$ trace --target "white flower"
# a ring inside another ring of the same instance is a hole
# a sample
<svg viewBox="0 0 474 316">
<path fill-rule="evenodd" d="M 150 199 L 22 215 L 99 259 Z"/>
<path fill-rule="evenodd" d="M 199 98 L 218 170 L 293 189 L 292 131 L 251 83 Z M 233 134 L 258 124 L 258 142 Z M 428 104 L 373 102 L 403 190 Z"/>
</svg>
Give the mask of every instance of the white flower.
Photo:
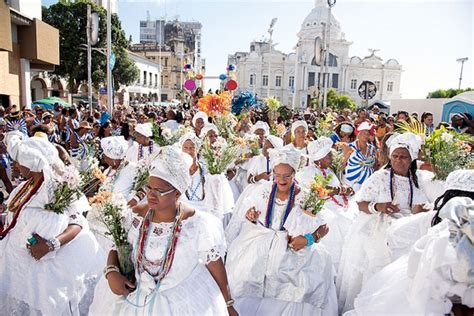
<svg viewBox="0 0 474 316">
<path fill-rule="evenodd" d="M 172 138 L 173 136 L 172 131 L 168 128 L 163 128 L 162 131 L 162 136 L 166 139 L 168 140 Z"/>
<path fill-rule="evenodd" d="M 449 142 L 450 142 L 454 139 L 454 135 L 445 132 L 441 134 L 441 140 L 448 143 Z"/>
</svg>

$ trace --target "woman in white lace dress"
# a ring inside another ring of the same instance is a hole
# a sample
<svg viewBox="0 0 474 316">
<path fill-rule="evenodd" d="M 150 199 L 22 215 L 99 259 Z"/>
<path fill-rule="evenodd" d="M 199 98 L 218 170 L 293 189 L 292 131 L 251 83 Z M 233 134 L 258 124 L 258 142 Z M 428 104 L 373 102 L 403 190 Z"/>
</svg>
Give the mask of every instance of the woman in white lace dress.
<svg viewBox="0 0 474 316">
<path fill-rule="evenodd" d="M 419 225 L 419 238 L 408 252 L 372 277 L 363 288 L 361 292 L 355 300 L 354 309 L 345 315 L 379 315 L 384 314 L 389 310 L 391 314 L 404 315 L 445 315 L 453 311 L 463 315 L 471 315 L 474 307 L 474 276 L 472 272 L 474 268 L 473 256 L 474 252 L 474 236 L 472 228 L 474 221 L 474 170 L 459 170 L 451 173 L 446 180 L 446 191 L 438 200 L 435 207 L 436 212 L 430 212 L 431 223 L 425 221 L 425 225 Z"/>
<path fill-rule="evenodd" d="M 22 175 L 26 180 L 14 189 L 6 202 L 7 210 L 5 221 L 0 227 L 0 305 L 4 314 L 12 315 L 78 315 L 80 302 L 86 291 L 85 280 L 98 273 L 99 267 L 99 247 L 93 236 L 87 228 L 87 224 L 81 213 L 81 209 L 74 202 L 63 213 L 59 214 L 46 209 L 45 205 L 54 201 L 53 193 L 55 188 L 53 180 L 56 175 L 48 161 L 58 162 L 58 155 L 46 158 L 40 151 L 34 148 L 30 140 L 13 145 L 9 144 L 10 154 L 17 164 Z"/>
<path fill-rule="evenodd" d="M 337 308 L 333 268 L 330 256 L 324 248 L 317 244 L 328 231 L 323 218 L 319 214 L 315 216 L 306 214 L 303 210 L 303 193 L 294 180 L 295 171 L 299 164 L 301 154 L 294 149 L 286 147 L 280 150 L 270 150 L 274 181 L 263 184 L 239 198 L 231 221 L 226 231 L 229 248 L 226 264 L 229 278 L 229 283 L 236 300 L 236 310 L 243 315 L 337 315 Z"/>
<path fill-rule="evenodd" d="M 189 170 L 191 182 L 185 193 L 181 197 L 182 201 L 200 210 L 214 215 L 226 225 L 230 218 L 234 203 L 232 190 L 227 179 L 223 176 L 213 176 L 208 174 L 204 165 L 198 160 L 198 153 L 202 142 L 194 133 L 187 133 L 180 138 L 179 145 L 182 151 L 190 156 L 194 160 Z"/>
<path fill-rule="evenodd" d="M 332 160 L 332 149 L 333 143 L 330 138 L 322 136 L 317 140 L 313 141 L 308 144 L 308 148 L 311 164 L 296 173 L 296 179 L 303 188 L 308 189 L 316 175 L 324 178 L 331 177 L 328 186 L 331 190 L 330 197 L 326 202 L 322 211 L 322 214 L 325 218 L 330 229 L 328 234 L 320 243 L 328 249 L 336 269 L 338 268 L 341 254 L 345 239 L 358 212 L 353 207 L 349 208 L 349 197 L 353 194 L 353 190 L 349 187 L 343 186 L 335 173 L 331 168 Z"/>
<path fill-rule="evenodd" d="M 360 190 L 356 195 L 355 199 L 361 212 L 350 230 L 342 255 L 337 278 L 339 309 L 344 312 L 353 308 L 354 300 L 367 280 L 377 272 L 392 261 L 392 256 L 387 245 L 387 230 L 396 219 L 416 213 L 424 211 L 424 205 L 427 201 L 425 194 L 419 187 L 416 170 L 416 161 L 421 144 L 419 137 L 410 133 L 405 133 L 394 138 L 389 145 L 390 151 L 390 163 L 384 168 L 376 172 L 364 182 Z"/>
<path fill-rule="evenodd" d="M 194 209 L 179 201 L 180 196 L 189 188 L 190 178 L 189 173 L 183 171 L 188 170 L 191 163 L 189 156 L 172 147 L 162 147 L 153 165 L 147 188 L 148 205 L 136 207 L 127 240 L 133 246 L 132 257 L 137 282 L 133 284 L 120 273 L 117 253 L 114 249 L 110 252 L 104 276 L 96 288 L 95 299 L 90 310 L 90 315 L 225 315 L 236 315 L 228 288 L 226 274 L 222 259 L 225 254 L 226 246 L 222 227 L 214 216 Z"/>
</svg>

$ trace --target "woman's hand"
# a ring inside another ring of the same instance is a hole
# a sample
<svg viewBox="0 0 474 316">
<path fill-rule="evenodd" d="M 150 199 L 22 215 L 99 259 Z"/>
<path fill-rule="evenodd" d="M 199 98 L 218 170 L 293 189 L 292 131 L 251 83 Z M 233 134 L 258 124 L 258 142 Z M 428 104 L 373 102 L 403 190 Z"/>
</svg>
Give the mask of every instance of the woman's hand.
<svg viewBox="0 0 474 316">
<path fill-rule="evenodd" d="M 255 175 L 255 180 L 256 182 L 259 181 L 263 179 L 268 181 L 269 180 L 271 175 L 265 172 L 264 172 L 260 174 L 256 176 Z"/>
<path fill-rule="evenodd" d="M 400 212 L 400 210 L 398 206 L 391 203 L 392 202 L 388 202 L 386 203 L 376 203 L 375 205 L 375 209 L 379 212 L 384 213 L 389 215 L 391 214 Z"/>
<path fill-rule="evenodd" d="M 127 289 L 127 285 L 130 288 L 135 288 L 135 285 L 129 281 L 126 277 L 117 272 L 113 271 L 114 272 L 109 272 L 106 277 L 110 288 L 113 293 L 117 295 L 121 295 L 125 296 L 129 294 L 131 292 Z"/>
<path fill-rule="evenodd" d="M 259 218 L 261 213 L 260 211 L 256 211 L 255 207 L 251 207 L 246 213 L 246 219 L 254 223 L 256 223 Z"/>
<path fill-rule="evenodd" d="M 288 247 L 295 251 L 298 251 L 306 247 L 307 245 L 307 239 L 303 236 L 299 235 L 301 236 L 291 237 L 290 236 L 289 245 Z"/>
<path fill-rule="evenodd" d="M 321 225 L 316 231 L 316 232 L 319 236 L 320 237 L 319 240 L 314 240 L 317 242 L 319 242 L 322 238 L 326 236 L 329 231 L 329 227 L 325 224 L 323 225 Z"/>
<path fill-rule="evenodd" d="M 49 248 L 47 244 L 46 245 L 47 240 L 46 240 L 37 234 L 35 233 L 32 235 L 36 238 L 37 242 L 37 243 L 33 245 L 28 244 L 26 245 L 27 249 L 29 249 L 30 254 L 34 259 L 38 261 L 49 252 Z"/>
<path fill-rule="evenodd" d="M 239 315 L 233 306 L 231 306 L 227 308 L 229 316 L 237 316 Z"/>
</svg>

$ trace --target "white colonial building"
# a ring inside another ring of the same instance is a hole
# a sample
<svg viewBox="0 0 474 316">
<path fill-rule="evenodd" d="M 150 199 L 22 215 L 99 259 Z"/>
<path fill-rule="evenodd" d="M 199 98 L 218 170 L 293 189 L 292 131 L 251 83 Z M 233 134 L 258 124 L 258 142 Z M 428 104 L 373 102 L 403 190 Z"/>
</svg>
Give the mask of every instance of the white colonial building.
<svg viewBox="0 0 474 316">
<path fill-rule="evenodd" d="M 299 33 L 295 52 L 287 54 L 270 47 L 269 41 L 255 41 L 251 43 L 249 52 L 238 52 L 228 57 L 228 63 L 237 65 L 237 79 L 240 90 L 247 90 L 255 92 L 259 97 L 276 96 L 286 105 L 292 105 L 297 108 L 306 108 L 312 98 L 316 97 L 323 87 L 323 78 L 322 73 L 329 73 L 329 88 L 335 88 L 339 92 L 351 96 L 359 106 L 363 102 L 358 94 L 359 85 L 366 80 L 373 82 L 377 87 L 377 94 L 371 101 L 388 101 L 401 98 L 400 91 L 400 82 L 402 67 L 394 58 L 385 62 L 379 57 L 375 55 L 376 50 L 372 50 L 369 56 L 362 58 L 355 56 L 349 58 L 349 48 L 352 43 L 346 40 L 339 23 L 331 13 L 329 56 L 327 63 L 327 71 L 324 71 L 315 56 L 316 41 L 324 41 L 326 24 L 329 9 L 325 0 L 315 0 L 315 6 L 303 22 Z"/>
</svg>

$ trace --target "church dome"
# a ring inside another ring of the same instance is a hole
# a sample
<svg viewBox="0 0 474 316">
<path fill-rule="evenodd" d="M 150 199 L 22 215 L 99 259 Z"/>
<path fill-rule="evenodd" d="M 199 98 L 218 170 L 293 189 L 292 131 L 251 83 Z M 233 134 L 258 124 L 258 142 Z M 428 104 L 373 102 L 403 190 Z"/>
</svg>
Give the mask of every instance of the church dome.
<svg viewBox="0 0 474 316">
<path fill-rule="evenodd" d="M 326 0 L 315 0 L 315 6 L 309 14 L 304 20 L 301 26 L 300 32 L 304 34 L 309 32 L 322 29 L 322 23 L 327 23 L 328 12 L 329 8 Z M 341 30 L 340 24 L 331 12 L 331 37 L 339 38 Z"/>
</svg>

